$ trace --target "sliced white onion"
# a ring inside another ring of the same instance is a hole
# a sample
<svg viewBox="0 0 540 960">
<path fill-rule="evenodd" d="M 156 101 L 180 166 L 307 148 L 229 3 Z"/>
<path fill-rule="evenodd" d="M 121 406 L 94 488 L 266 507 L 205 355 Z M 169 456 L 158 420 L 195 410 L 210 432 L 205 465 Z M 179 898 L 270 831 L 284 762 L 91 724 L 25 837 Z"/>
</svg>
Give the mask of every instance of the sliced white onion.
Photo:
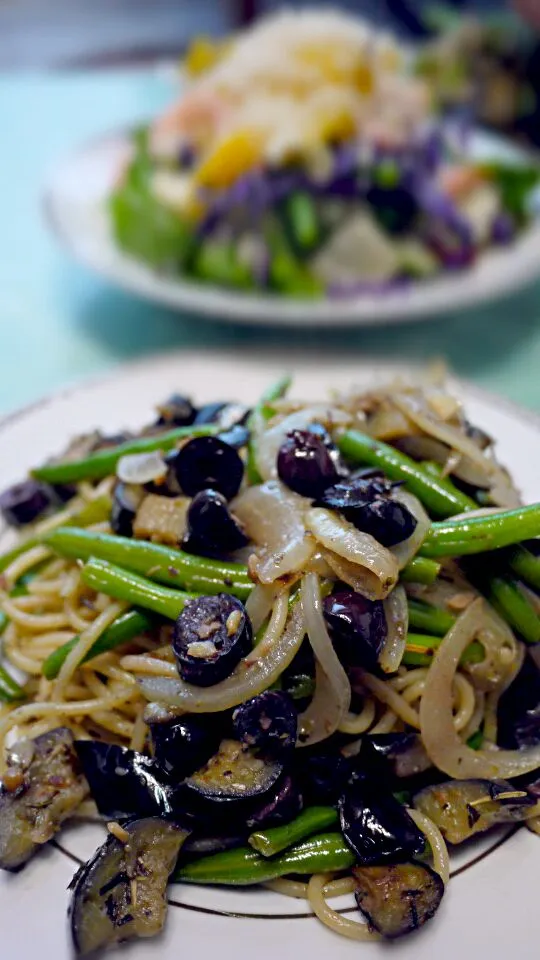
<svg viewBox="0 0 540 960">
<path fill-rule="evenodd" d="M 530 772 L 540 767 L 540 746 L 513 751 L 500 749 L 472 750 L 461 739 L 454 726 L 453 713 L 453 681 L 461 656 L 468 645 L 486 625 L 486 613 L 483 601 L 479 599 L 471 604 L 448 633 L 435 653 L 426 680 L 420 707 L 420 721 L 422 740 L 429 757 L 436 767 L 451 777 L 459 779 L 478 778 L 493 779 L 499 777 L 507 779 Z"/>
<path fill-rule="evenodd" d="M 163 703 L 167 706 L 197 713 L 216 712 L 232 708 L 266 690 L 292 661 L 300 647 L 305 634 L 305 626 L 301 603 L 295 604 L 287 625 L 279 631 L 279 623 L 285 624 L 287 614 L 287 594 L 283 593 L 276 603 L 266 636 L 250 655 L 243 660 L 229 677 L 211 687 L 203 688 L 188 684 L 183 681 L 164 677 L 145 677 L 138 681 L 141 692 L 148 700 Z"/>
<path fill-rule="evenodd" d="M 160 452 L 156 451 L 148 453 L 132 454 L 127 454 L 119 459 L 116 469 L 116 474 L 119 480 L 125 483 L 132 484 L 144 484 L 164 478 L 167 472 L 167 466 Z"/>
<path fill-rule="evenodd" d="M 371 599 L 384 599 L 396 585 L 399 573 L 398 563 L 394 555 L 369 534 L 359 531 L 350 523 L 331 511 L 321 508 L 311 508 L 305 515 L 306 528 L 325 549 L 371 574 L 369 581 L 369 593 L 363 593 Z M 328 557 L 331 566 L 333 561 Z"/>
<path fill-rule="evenodd" d="M 379 580 L 371 571 L 350 562 L 330 551 L 324 551 L 323 555 L 335 578 L 339 579 L 351 587 L 354 591 L 371 600 L 375 600 L 379 598 L 380 588 Z"/>
<path fill-rule="evenodd" d="M 475 687 L 485 692 L 497 692 L 501 694 L 510 684 L 521 667 L 524 654 L 524 647 L 517 640 L 512 630 L 506 622 L 489 603 L 484 602 L 484 622 L 481 630 L 479 630 L 477 638 L 484 648 L 485 654 L 482 662 L 467 664 L 463 669 L 473 678 Z"/>
<path fill-rule="evenodd" d="M 259 547 L 250 568 L 259 581 L 264 584 L 270 584 L 278 579 L 305 569 L 315 551 L 315 542 L 306 535 L 303 516 L 310 501 L 287 489 L 279 480 L 271 480 L 259 486 L 252 487 L 243 492 L 233 503 L 232 510 L 241 523 L 248 537 Z"/>
<path fill-rule="evenodd" d="M 301 596 L 304 619 L 310 643 L 316 658 L 316 686 L 314 696 L 306 711 L 299 717 L 299 729 L 302 735 L 299 740 L 299 746 L 308 746 L 325 739 L 337 730 L 349 708 L 351 695 L 350 683 L 333 647 L 323 615 L 319 579 L 315 572 L 304 575 L 301 588 Z"/>
<path fill-rule="evenodd" d="M 431 527 L 431 521 L 424 508 L 417 497 L 411 493 L 401 488 L 394 488 L 392 498 L 406 507 L 415 518 L 417 522 L 415 529 L 410 537 L 390 548 L 392 553 L 397 559 L 400 570 L 417 554 Z"/>
<path fill-rule="evenodd" d="M 254 634 L 258 631 L 270 613 L 273 607 L 275 602 L 282 590 L 281 586 L 257 584 L 251 592 L 246 602 L 245 607 L 247 613 L 250 618 Z"/>
<path fill-rule="evenodd" d="M 405 649 L 409 619 L 407 597 L 405 590 L 402 586 L 398 585 L 383 602 L 383 606 L 387 625 L 387 634 L 384 646 L 379 656 L 379 665 L 384 672 L 389 674 L 396 672 L 401 663 Z"/>
<path fill-rule="evenodd" d="M 281 419 L 274 425 L 258 434 L 256 448 L 256 466 L 264 481 L 277 477 L 277 458 L 279 450 L 286 438 L 288 433 L 294 430 L 304 430 L 314 423 L 319 423 L 329 428 L 339 425 L 344 426 L 351 422 L 351 418 L 349 414 L 331 405 L 314 405 L 296 411 Z"/>
</svg>

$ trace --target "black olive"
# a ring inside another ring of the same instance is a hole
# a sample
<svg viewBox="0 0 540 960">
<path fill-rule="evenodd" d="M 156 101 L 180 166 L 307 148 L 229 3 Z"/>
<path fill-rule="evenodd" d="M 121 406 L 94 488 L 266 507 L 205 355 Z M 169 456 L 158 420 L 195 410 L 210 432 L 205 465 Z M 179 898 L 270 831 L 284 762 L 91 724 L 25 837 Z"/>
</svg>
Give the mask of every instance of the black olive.
<svg viewBox="0 0 540 960">
<path fill-rule="evenodd" d="M 171 816 L 176 810 L 173 791 L 164 772 L 155 760 L 145 755 L 118 745 L 98 741 L 86 740 L 76 742 L 77 753 L 90 788 L 91 794 L 100 812 L 107 817 L 145 816 Z"/>
<path fill-rule="evenodd" d="M 303 805 L 302 797 L 296 784 L 290 776 L 286 775 L 280 781 L 273 795 L 264 801 L 262 805 L 249 816 L 246 822 L 247 827 L 252 830 L 284 823 L 289 823 L 301 812 Z"/>
<path fill-rule="evenodd" d="M 42 484 L 32 479 L 28 479 L 10 487 L 0 494 L 0 512 L 9 526 L 20 527 L 33 522 L 52 506 L 53 499 L 47 488 Z"/>
<path fill-rule="evenodd" d="M 166 401 L 158 406 L 157 410 L 159 414 L 158 425 L 183 426 L 191 425 L 195 419 L 196 411 L 192 404 L 190 399 L 180 394 L 172 394 Z"/>
<path fill-rule="evenodd" d="M 303 795 L 312 804 L 329 804 L 334 805 L 342 794 L 354 771 L 354 762 L 353 758 L 343 756 L 338 750 L 319 745 L 315 747 L 298 750 L 298 769 Z"/>
<path fill-rule="evenodd" d="M 249 542 L 238 522 L 230 513 L 226 499 L 219 492 L 212 490 L 203 490 L 196 494 L 192 500 L 187 513 L 187 530 L 183 548 L 189 552 L 202 556 L 213 557 L 223 557 L 244 546 Z"/>
<path fill-rule="evenodd" d="M 366 735 L 362 740 L 367 742 L 376 753 L 387 760 L 395 777 L 400 778 L 414 777 L 430 768 L 431 762 L 424 748 L 421 738 L 418 734 L 410 732 L 400 732 L 396 733 Z"/>
<path fill-rule="evenodd" d="M 256 746 L 264 752 L 277 755 L 294 748 L 297 736 L 298 716 L 291 697 L 283 691 L 267 691 L 240 705 L 233 713 L 233 727 L 238 738 L 248 746 Z"/>
<path fill-rule="evenodd" d="M 536 746 L 540 741 L 540 671 L 531 655 L 527 652 L 520 670 L 513 681 L 500 697 L 497 710 L 498 720 L 497 724 L 498 744 L 506 749 L 518 749 L 530 746 Z"/>
<path fill-rule="evenodd" d="M 325 490 L 319 498 L 314 502 L 314 506 L 341 511 L 353 510 L 365 507 L 378 498 L 390 495 L 392 488 L 391 484 L 380 471 L 364 471 L 355 473 L 350 477 L 342 480 Z"/>
<path fill-rule="evenodd" d="M 339 590 L 323 600 L 323 610 L 325 619 L 329 627 L 333 641 L 339 656 L 349 666 L 359 666 L 372 670 L 376 665 L 387 635 L 387 628 L 382 601 L 371 601 L 350 590 Z"/>
<path fill-rule="evenodd" d="M 391 865 L 353 867 L 352 872 L 355 882 L 355 896 L 359 908 L 366 918 L 370 927 L 389 939 L 393 939 L 416 930 L 432 918 L 439 906 L 444 892 L 444 884 L 439 874 L 425 864 L 413 860 L 406 863 Z"/>
<path fill-rule="evenodd" d="M 55 485 L 47 485 L 51 491 L 54 498 L 58 503 L 63 504 L 67 503 L 76 496 L 77 492 L 76 486 L 71 484 L 53 484 Z"/>
<path fill-rule="evenodd" d="M 221 737 L 217 732 L 217 728 L 202 717 L 183 716 L 164 722 L 153 722 L 149 724 L 155 759 L 171 779 L 177 782 L 188 776 L 205 763 L 218 748 Z"/>
<path fill-rule="evenodd" d="M 197 437 L 189 441 L 167 461 L 172 467 L 182 490 L 187 496 L 193 496 L 202 490 L 215 489 L 229 500 L 237 494 L 241 484 L 244 470 L 243 462 L 235 449 L 215 436 Z"/>
<path fill-rule="evenodd" d="M 241 601 L 231 595 L 223 593 L 216 596 L 202 596 L 188 602 L 175 622 L 173 634 L 173 647 L 180 675 L 184 681 L 199 686 L 209 686 L 217 683 L 229 676 L 242 658 L 247 655 L 252 646 L 252 629 L 250 620 Z"/>
<path fill-rule="evenodd" d="M 341 827 L 345 840 L 358 857 L 360 864 L 369 865 L 406 861 L 425 850 L 425 837 L 408 814 L 406 809 L 379 780 L 372 777 L 365 777 L 349 783 L 339 801 L 339 808 Z"/>
<path fill-rule="evenodd" d="M 338 468 L 329 448 L 331 441 L 325 431 L 321 432 L 312 428 L 308 430 L 292 430 L 279 450 L 277 460 L 277 469 L 280 479 L 292 490 L 306 497 L 319 497 L 326 488 L 337 482 L 339 476 Z"/>
<path fill-rule="evenodd" d="M 392 485 L 383 477 L 356 474 L 347 480 L 343 480 L 326 490 L 316 501 L 316 505 L 331 509 L 339 510 L 357 529 L 370 534 L 383 545 L 390 546 L 409 538 L 416 527 L 417 521 L 404 505 L 391 498 Z"/>
<path fill-rule="evenodd" d="M 132 537 L 133 533 L 133 523 L 144 494 L 141 488 L 120 482 L 115 485 L 113 495 L 110 522 L 113 532 L 120 536 L 127 537 Z"/>
</svg>

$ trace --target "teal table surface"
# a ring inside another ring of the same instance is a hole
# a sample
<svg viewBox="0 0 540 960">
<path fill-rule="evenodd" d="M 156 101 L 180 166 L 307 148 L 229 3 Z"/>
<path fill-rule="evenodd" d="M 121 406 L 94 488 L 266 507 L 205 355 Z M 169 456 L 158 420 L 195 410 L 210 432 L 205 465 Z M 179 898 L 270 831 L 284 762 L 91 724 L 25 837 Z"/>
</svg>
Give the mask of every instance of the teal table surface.
<svg viewBox="0 0 540 960">
<path fill-rule="evenodd" d="M 40 195 L 44 177 L 62 155 L 94 135 L 150 117 L 172 97 L 171 79 L 157 71 L 2 75 L 0 79 L 0 116 L 2 132 L 0 151 L 0 190 L 2 217 L 0 236 L 0 412 L 5 412 L 81 378 L 112 369 L 116 365 L 152 352 L 196 346 L 214 348 L 242 344 L 262 350 L 267 346 L 294 344 L 324 356 L 337 349 L 359 357 L 389 355 L 403 359 L 443 357 L 457 373 L 526 405 L 540 410 L 540 283 L 496 304 L 457 315 L 450 312 L 429 322 L 374 329 L 301 332 L 229 325 L 178 314 L 144 303 L 117 290 L 71 261 L 48 232 L 40 212 Z"/>
</svg>

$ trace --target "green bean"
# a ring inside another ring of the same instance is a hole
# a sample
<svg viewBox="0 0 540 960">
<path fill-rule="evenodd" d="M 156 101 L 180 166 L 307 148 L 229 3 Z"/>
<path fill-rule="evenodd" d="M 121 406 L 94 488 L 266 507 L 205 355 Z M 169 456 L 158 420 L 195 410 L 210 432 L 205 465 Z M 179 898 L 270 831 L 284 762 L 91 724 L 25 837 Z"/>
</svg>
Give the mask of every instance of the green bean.
<svg viewBox="0 0 540 960">
<path fill-rule="evenodd" d="M 67 511 L 62 511 L 58 516 L 58 526 L 65 527 L 75 525 L 82 527 L 88 526 L 108 519 L 111 511 L 111 499 L 107 496 L 101 496 L 85 504 L 74 514 L 67 516 Z M 10 564 L 25 552 L 44 543 L 45 536 L 56 527 L 48 525 L 46 533 L 39 533 L 27 538 L 6 553 L 0 556 L 0 573 L 7 569 Z"/>
<path fill-rule="evenodd" d="M 81 578 L 86 585 L 113 598 L 150 610 L 170 620 L 175 620 L 188 601 L 196 595 L 171 589 L 154 583 L 134 573 L 100 559 L 91 558 L 83 568 Z"/>
<path fill-rule="evenodd" d="M 206 425 L 179 427 L 156 436 L 140 437 L 125 442 L 114 447 L 108 447 L 90 454 L 83 459 L 44 465 L 33 470 L 32 475 L 37 479 L 48 483 L 57 484 L 80 482 L 84 480 L 101 479 L 115 473 L 116 465 L 121 457 L 130 454 L 160 451 L 166 452 L 174 447 L 178 441 L 188 438 L 213 434 L 219 431 L 218 425 Z"/>
<path fill-rule="evenodd" d="M 139 610 L 130 610 L 118 617 L 101 635 L 94 643 L 81 662 L 84 663 L 125 643 L 152 628 L 154 622 L 151 617 Z M 42 665 L 42 674 L 49 680 L 55 679 L 68 655 L 80 640 L 79 636 L 75 636 L 49 655 Z"/>
<path fill-rule="evenodd" d="M 468 497 L 456 488 L 450 492 L 447 484 L 439 478 L 430 475 L 416 462 L 409 457 L 384 443 L 357 431 L 346 431 L 338 441 L 339 448 L 345 457 L 354 464 L 380 467 L 391 480 L 404 480 L 408 489 L 420 499 L 429 512 L 437 516 L 444 517 L 471 509 L 471 503 L 476 506 Z"/>
<path fill-rule="evenodd" d="M 449 476 L 445 475 L 441 465 L 432 461 L 423 461 L 420 465 L 426 473 L 432 477 L 437 478 L 439 482 L 446 490 L 448 494 L 455 498 L 456 497 L 462 498 L 462 510 L 464 513 L 466 509 L 474 510 L 478 509 L 478 503 L 471 497 L 469 497 L 461 491 L 458 488 L 452 481 Z M 468 508 L 464 505 L 468 501 Z"/>
<path fill-rule="evenodd" d="M 256 465 L 256 450 L 255 437 L 262 422 L 270 419 L 273 414 L 272 403 L 285 395 L 290 387 L 292 380 L 291 375 L 285 375 L 267 388 L 251 412 L 248 422 L 250 437 L 248 445 L 248 454 L 246 466 L 246 474 L 250 484 L 260 484 L 262 480 Z"/>
<path fill-rule="evenodd" d="M 435 652 L 442 642 L 443 637 L 419 634 L 408 633 L 405 651 L 401 663 L 406 666 L 417 667 L 430 666 Z M 477 641 L 473 641 L 465 650 L 460 659 L 462 665 L 482 662 L 485 657 L 484 647 Z"/>
<path fill-rule="evenodd" d="M 540 592 L 540 557 L 535 556 L 528 548 L 526 544 L 522 544 L 511 549 L 509 553 L 509 564 L 513 572 L 517 574 L 519 578 L 534 589 Z"/>
<path fill-rule="evenodd" d="M 478 750 L 482 747 L 484 736 L 482 729 L 478 729 L 477 731 L 470 736 L 466 742 L 469 747 L 474 750 Z"/>
<path fill-rule="evenodd" d="M 248 838 L 248 842 L 252 848 L 265 857 L 272 857 L 302 840 L 319 832 L 338 825 L 340 819 L 335 809 L 331 807 L 315 806 L 303 810 L 296 819 L 290 823 L 252 833 Z"/>
<path fill-rule="evenodd" d="M 214 595 L 221 592 L 228 592 L 244 600 L 254 588 L 244 565 L 207 559 L 151 542 L 73 528 L 60 528 L 44 538 L 45 542 L 55 551 L 65 557 L 85 561 L 92 557 L 106 560 L 164 584 L 178 587 L 199 593 Z"/>
<path fill-rule="evenodd" d="M 409 626 L 423 633 L 443 637 L 451 628 L 455 622 L 455 617 L 443 610 L 429 604 L 411 599 L 408 600 L 409 620 Z"/>
<path fill-rule="evenodd" d="M 292 847 L 280 856 L 270 859 L 261 856 L 251 848 L 239 848 L 208 856 L 181 866 L 175 872 L 172 878 L 173 882 L 179 882 L 243 886 L 256 884 L 291 874 L 308 874 L 346 870 L 355 864 L 355 856 L 347 846 L 341 834 L 336 832 L 320 835 Z"/>
<path fill-rule="evenodd" d="M 487 591 L 488 599 L 510 626 L 520 634 L 527 643 L 534 644 L 540 642 L 540 618 L 528 600 L 521 592 L 516 582 L 508 577 L 494 576 L 489 579 Z"/>
<path fill-rule="evenodd" d="M 300 255 L 310 253 L 317 245 L 321 238 L 321 232 L 315 204 L 312 198 L 307 192 L 298 190 L 290 194 L 285 203 L 285 213 L 289 228 L 292 241 Z"/>
<path fill-rule="evenodd" d="M 0 664 L 0 702 L 11 704 L 16 703 L 26 698 L 26 694 L 20 686 Z"/>
<path fill-rule="evenodd" d="M 234 287 L 240 289 L 253 289 L 254 283 L 252 270 L 238 258 L 235 245 L 231 242 L 227 243 L 208 240 L 202 243 L 193 260 L 193 270 L 195 275 L 204 281 L 228 287 Z"/>
<path fill-rule="evenodd" d="M 470 555 L 503 548 L 518 543 L 522 540 L 540 535 L 540 503 L 511 510 L 500 511 L 482 516 L 473 516 L 433 523 L 426 539 L 421 548 L 422 555 L 434 558 L 449 556 L 453 557 Z"/>
<path fill-rule="evenodd" d="M 421 556 L 416 556 L 401 570 L 400 575 L 401 581 L 407 583 L 417 583 L 425 585 L 432 585 L 436 580 L 440 572 L 440 564 L 435 561 L 429 559 Z"/>
</svg>

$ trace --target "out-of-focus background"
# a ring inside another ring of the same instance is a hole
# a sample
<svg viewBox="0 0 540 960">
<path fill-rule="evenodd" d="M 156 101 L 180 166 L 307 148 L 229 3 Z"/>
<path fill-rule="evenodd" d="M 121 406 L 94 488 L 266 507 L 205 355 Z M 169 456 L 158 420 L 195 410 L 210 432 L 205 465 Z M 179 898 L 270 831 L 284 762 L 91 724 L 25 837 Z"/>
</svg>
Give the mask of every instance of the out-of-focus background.
<svg viewBox="0 0 540 960">
<path fill-rule="evenodd" d="M 154 351 L 192 346 L 299 344 L 324 354 L 333 349 L 419 358 L 443 355 L 459 372 L 520 401 L 540 408 L 540 387 L 536 373 L 540 362 L 540 285 L 530 287 L 508 300 L 456 315 L 448 303 L 448 316 L 428 324 L 355 331 L 287 332 L 198 321 L 139 301 L 72 263 L 47 231 L 40 207 L 42 184 L 47 173 L 64 154 L 93 136 L 155 115 L 172 97 L 171 76 L 163 66 L 180 54 L 193 35 L 203 33 L 219 36 L 280 5 L 265 0 L 34 0 L 0 0 L 0 117 L 2 133 L 0 156 L 0 194 L 3 228 L 0 234 L 0 411 L 6 411 L 65 384 Z M 476 104 L 482 119 L 530 146 L 540 143 L 540 125 L 533 88 L 535 76 L 540 86 L 540 60 L 537 34 L 530 19 L 517 30 L 525 43 L 505 45 L 508 34 L 504 18 L 491 34 L 497 38 L 480 59 L 474 54 L 471 65 L 480 93 Z M 452 2 L 443 9 L 426 0 L 351 0 L 340 5 L 368 17 L 417 43 L 436 30 L 449 18 L 515 16 L 509 3 L 487 0 Z M 537 0 L 521 0 L 534 21 Z"/>
</svg>

